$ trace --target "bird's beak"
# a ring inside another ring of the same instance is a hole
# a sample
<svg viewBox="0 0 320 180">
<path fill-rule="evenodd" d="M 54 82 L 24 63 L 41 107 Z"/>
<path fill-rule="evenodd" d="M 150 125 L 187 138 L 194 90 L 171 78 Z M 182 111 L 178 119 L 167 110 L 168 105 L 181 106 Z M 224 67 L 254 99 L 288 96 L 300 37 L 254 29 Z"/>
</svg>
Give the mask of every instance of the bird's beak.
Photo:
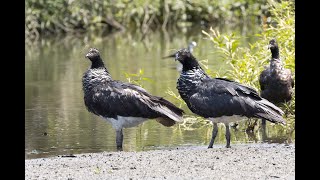
<svg viewBox="0 0 320 180">
<path fill-rule="evenodd" d="M 171 55 L 162 57 L 162 59 L 169 58 L 175 58 L 176 57 L 176 53 L 172 54 Z"/>
<path fill-rule="evenodd" d="M 84 56 L 87 58 L 88 58 L 90 53 L 88 53 Z"/>
</svg>

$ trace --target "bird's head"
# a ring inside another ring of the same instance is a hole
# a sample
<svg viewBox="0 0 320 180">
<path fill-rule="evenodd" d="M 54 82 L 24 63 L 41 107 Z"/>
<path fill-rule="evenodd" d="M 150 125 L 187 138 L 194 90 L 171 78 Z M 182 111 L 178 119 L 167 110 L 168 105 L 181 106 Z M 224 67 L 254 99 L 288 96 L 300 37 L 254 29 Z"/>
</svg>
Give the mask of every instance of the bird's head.
<svg viewBox="0 0 320 180">
<path fill-rule="evenodd" d="M 85 56 L 87 58 L 91 61 L 92 65 L 91 64 L 91 68 L 99 68 L 104 67 L 104 64 L 102 58 L 100 56 L 100 51 L 99 53 L 98 49 L 94 48 L 90 48 L 88 52 Z"/>
<path fill-rule="evenodd" d="M 193 57 L 190 51 L 191 50 L 189 50 L 185 48 L 181 49 L 170 55 L 169 55 L 162 58 L 175 58 L 176 61 L 177 59 L 180 63 L 184 64 L 185 60 L 186 62 L 188 58 L 191 58 L 191 55 Z"/>
<path fill-rule="evenodd" d="M 271 39 L 269 42 L 268 49 L 272 50 L 271 51 L 277 48 L 278 48 L 278 47 L 277 43 L 275 39 Z"/>
<path fill-rule="evenodd" d="M 85 56 L 87 58 L 91 60 L 92 61 L 96 61 L 94 60 L 100 59 L 100 51 L 99 53 L 98 49 L 94 48 L 90 48 L 88 52 Z"/>
<path fill-rule="evenodd" d="M 183 66 L 183 71 L 184 71 L 195 68 L 195 67 L 199 67 L 199 65 L 196 59 L 192 54 L 189 49 L 185 48 L 184 48 L 177 51 L 173 54 L 165 57 L 163 58 L 169 58 L 167 57 L 175 58 L 175 60 L 180 62 Z"/>
</svg>

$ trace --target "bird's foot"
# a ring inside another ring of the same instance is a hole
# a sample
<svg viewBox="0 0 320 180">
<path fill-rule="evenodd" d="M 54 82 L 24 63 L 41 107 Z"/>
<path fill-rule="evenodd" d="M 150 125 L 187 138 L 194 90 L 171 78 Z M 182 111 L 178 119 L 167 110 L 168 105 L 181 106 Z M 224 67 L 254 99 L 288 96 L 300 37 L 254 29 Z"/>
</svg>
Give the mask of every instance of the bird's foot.
<svg viewBox="0 0 320 180">
<path fill-rule="evenodd" d="M 226 145 L 226 148 L 231 148 L 231 146 L 230 145 Z"/>
<path fill-rule="evenodd" d="M 122 146 L 117 146 L 117 150 L 119 151 L 123 151 L 123 150 Z"/>
</svg>

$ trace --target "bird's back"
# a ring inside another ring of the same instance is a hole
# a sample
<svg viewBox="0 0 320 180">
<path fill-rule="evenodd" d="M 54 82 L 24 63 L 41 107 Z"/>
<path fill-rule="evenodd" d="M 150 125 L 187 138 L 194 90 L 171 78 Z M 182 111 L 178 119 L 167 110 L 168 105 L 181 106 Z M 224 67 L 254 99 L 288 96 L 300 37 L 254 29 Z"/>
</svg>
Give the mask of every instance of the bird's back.
<svg viewBox="0 0 320 180">
<path fill-rule="evenodd" d="M 188 96 L 190 97 L 185 99 L 186 102 L 191 111 L 203 117 L 208 118 L 215 118 L 227 116 L 239 116 L 254 117 L 263 118 L 268 120 L 272 122 L 284 122 L 281 116 L 283 114 L 282 110 L 277 107 L 271 103 L 262 98 L 258 95 L 257 91 L 250 87 L 245 86 L 233 81 L 227 79 L 219 78 L 207 78 L 198 84 L 197 88 L 192 91 L 194 92 Z"/>
<path fill-rule="evenodd" d="M 205 79 L 202 83 L 198 85 L 193 94 L 187 100 L 190 105 L 190 109 L 195 113 L 207 118 L 208 117 L 213 117 L 228 116 L 237 115 L 252 116 L 252 113 L 248 109 L 248 105 L 247 101 L 251 99 L 248 98 L 258 98 L 252 94 L 251 89 L 248 89 L 242 86 L 237 86 L 230 81 L 221 79 Z"/>
<path fill-rule="evenodd" d="M 150 119 L 161 117 L 171 119 L 175 121 L 182 121 L 182 115 L 183 111 L 175 106 L 171 103 L 163 98 L 151 95 L 146 91 L 142 88 L 136 85 L 119 81 L 112 80 L 110 76 L 107 72 L 102 69 L 89 69 L 83 77 L 84 98 L 85 104 L 88 110 L 93 113 L 99 116 L 106 118 L 111 118 L 116 119 L 121 116 L 122 117 L 138 117 Z"/>
</svg>

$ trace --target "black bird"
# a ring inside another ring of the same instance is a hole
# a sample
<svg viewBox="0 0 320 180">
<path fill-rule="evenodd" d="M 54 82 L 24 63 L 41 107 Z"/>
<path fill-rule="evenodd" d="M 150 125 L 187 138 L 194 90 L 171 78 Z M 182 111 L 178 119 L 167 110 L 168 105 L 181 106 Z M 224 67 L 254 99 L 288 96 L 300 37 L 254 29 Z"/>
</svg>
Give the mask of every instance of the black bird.
<svg viewBox="0 0 320 180">
<path fill-rule="evenodd" d="M 88 111 L 96 115 L 101 117 L 111 123 L 116 132 L 116 141 L 117 149 L 122 150 L 123 138 L 123 134 L 122 129 L 136 126 L 150 119 L 155 119 L 164 126 L 171 126 L 175 124 L 175 122 L 179 122 L 183 121 L 182 115 L 184 111 L 177 107 L 170 102 L 161 97 L 154 96 L 150 94 L 144 89 L 134 84 L 113 80 L 110 75 L 101 58 L 98 50 L 94 48 L 91 48 L 85 57 L 91 61 L 91 66 L 84 74 L 82 79 L 84 95 L 84 102 Z"/>
<path fill-rule="evenodd" d="M 272 54 L 270 62 L 270 66 L 267 66 L 261 73 L 259 79 L 259 81 L 261 89 L 261 97 L 265 98 L 266 99 L 275 104 L 287 102 L 291 100 L 293 92 L 294 82 L 292 78 L 292 74 L 290 70 L 289 69 L 285 69 L 282 62 L 280 58 L 279 48 L 277 43 L 275 39 L 273 39 L 269 41 L 269 43 L 268 47 L 271 51 L 271 55 Z"/>
<path fill-rule="evenodd" d="M 280 54 L 278 45 L 275 39 L 271 39 L 269 42 L 268 48 L 271 52 L 271 56 L 270 65 L 266 67 L 261 73 L 259 77 L 259 82 L 261 90 L 260 95 L 271 102 L 277 104 L 287 102 L 289 102 L 292 98 L 294 83 L 292 78 L 292 74 L 290 70 L 283 67 L 283 64 L 280 58 Z M 265 120 L 262 120 L 262 127 L 265 132 L 265 124 L 266 124 Z"/>
<path fill-rule="evenodd" d="M 186 103 L 189 109 L 194 113 L 212 121 L 214 126 L 212 133 L 212 137 L 208 148 L 212 148 L 216 136 L 218 131 L 217 123 L 221 122 L 225 124 L 226 128 L 226 137 L 227 143 L 226 147 L 230 149 L 230 137 L 229 122 L 234 122 L 246 117 L 250 118 L 252 117 L 265 119 L 271 122 L 286 124 L 282 116 L 284 114 L 282 110 L 267 100 L 260 97 L 257 92 L 253 88 L 245 86 L 234 81 L 222 78 L 210 78 L 201 67 L 196 59 L 188 49 L 182 49 L 171 55 L 183 65 L 183 68 L 177 83 L 177 88 L 181 97 Z"/>
</svg>

